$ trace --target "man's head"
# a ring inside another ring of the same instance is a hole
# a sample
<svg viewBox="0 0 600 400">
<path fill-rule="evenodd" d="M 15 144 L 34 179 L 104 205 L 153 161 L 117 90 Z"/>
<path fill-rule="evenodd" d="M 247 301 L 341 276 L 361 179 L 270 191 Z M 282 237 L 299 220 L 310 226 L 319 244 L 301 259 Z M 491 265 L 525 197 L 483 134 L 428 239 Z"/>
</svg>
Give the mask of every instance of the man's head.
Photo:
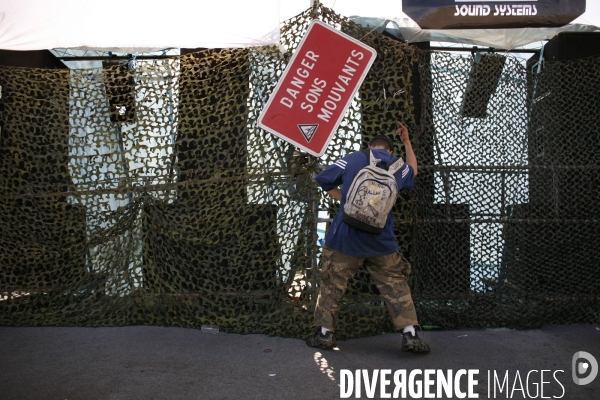
<svg viewBox="0 0 600 400">
<path fill-rule="evenodd" d="M 383 149 L 387 150 L 391 155 L 393 151 L 393 143 L 392 139 L 387 136 L 383 135 L 378 135 L 373 138 L 370 143 L 369 146 L 370 149 Z"/>
</svg>

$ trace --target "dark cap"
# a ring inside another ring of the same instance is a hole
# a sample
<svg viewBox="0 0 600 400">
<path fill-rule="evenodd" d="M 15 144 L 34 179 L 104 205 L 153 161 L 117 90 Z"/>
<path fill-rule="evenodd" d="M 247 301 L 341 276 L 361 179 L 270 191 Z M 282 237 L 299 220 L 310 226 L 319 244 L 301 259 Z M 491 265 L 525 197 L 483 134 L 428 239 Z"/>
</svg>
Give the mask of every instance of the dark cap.
<svg viewBox="0 0 600 400">
<path fill-rule="evenodd" d="M 394 148 L 393 144 L 393 140 L 387 136 L 383 135 L 377 135 L 371 140 L 370 144 L 377 140 L 381 140 L 385 141 L 389 144 L 390 150 L 393 150 Z"/>
</svg>

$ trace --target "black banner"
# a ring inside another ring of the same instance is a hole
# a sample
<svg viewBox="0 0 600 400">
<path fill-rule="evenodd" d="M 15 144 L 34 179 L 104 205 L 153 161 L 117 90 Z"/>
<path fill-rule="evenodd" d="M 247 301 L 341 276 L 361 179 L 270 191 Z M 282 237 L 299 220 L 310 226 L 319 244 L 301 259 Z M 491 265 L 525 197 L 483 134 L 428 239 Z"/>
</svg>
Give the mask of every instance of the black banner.
<svg viewBox="0 0 600 400">
<path fill-rule="evenodd" d="M 586 6 L 586 0 L 484 0 L 402 0 L 403 12 L 416 22 L 423 29 L 479 29 L 539 27 L 559 27 L 569 23 L 584 13 Z"/>
</svg>

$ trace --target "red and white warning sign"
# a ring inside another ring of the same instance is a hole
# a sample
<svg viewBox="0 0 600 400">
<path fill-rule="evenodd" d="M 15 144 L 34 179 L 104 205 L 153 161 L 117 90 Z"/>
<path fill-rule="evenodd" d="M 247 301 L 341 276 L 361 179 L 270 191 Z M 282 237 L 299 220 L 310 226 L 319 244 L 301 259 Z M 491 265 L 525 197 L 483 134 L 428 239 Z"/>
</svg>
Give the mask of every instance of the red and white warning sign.
<svg viewBox="0 0 600 400">
<path fill-rule="evenodd" d="M 324 153 L 330 141 L 376 57 L 376 50 L 318 20 L 314 20 L 311 24 L 295 52 L 267 103 L 258 120 L 259 126 L 315 156 L 320 156 Z"/>
</svg>

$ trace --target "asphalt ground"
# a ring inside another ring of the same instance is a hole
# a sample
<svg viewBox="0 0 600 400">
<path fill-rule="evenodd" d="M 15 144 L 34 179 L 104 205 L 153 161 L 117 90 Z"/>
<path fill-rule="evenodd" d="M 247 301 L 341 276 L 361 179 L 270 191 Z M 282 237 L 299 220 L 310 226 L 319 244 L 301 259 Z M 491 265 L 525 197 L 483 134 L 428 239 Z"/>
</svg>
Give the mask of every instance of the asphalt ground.
<svg viewBox="0 0 600 400">
<path fill-rule="evenodd" d="M 402 397 L 404 388 L 406 398 L 443 398 L 522 398 L 600 399 L 600 375 L 588 385 L 576 385 L 572 375 L 574 354 L 583 350 L 600 362 L 600 328 L 592 325 L 548 326 L 535 330 L 460 330 L 419 332 L 433 350 L 425 355 L 401 353 L 401 334 L 395 333 L 338 342 L 339 350 L 321 350 L 308 347 L 301 339 L 221 333 L 211 334 L 195 329 L 143 326 L 94 328 L 72 327 L 0 327 L 0 399 L 313 399 L 366 398 Z M 589 377 L 593 366 L 590 360 L 580 359 L 576 365 L 578 379 Z M 439 385 L 441 397 L 436 396 Z M 369 391 L 374 382 L 374 393 Z"/>
</svg>

